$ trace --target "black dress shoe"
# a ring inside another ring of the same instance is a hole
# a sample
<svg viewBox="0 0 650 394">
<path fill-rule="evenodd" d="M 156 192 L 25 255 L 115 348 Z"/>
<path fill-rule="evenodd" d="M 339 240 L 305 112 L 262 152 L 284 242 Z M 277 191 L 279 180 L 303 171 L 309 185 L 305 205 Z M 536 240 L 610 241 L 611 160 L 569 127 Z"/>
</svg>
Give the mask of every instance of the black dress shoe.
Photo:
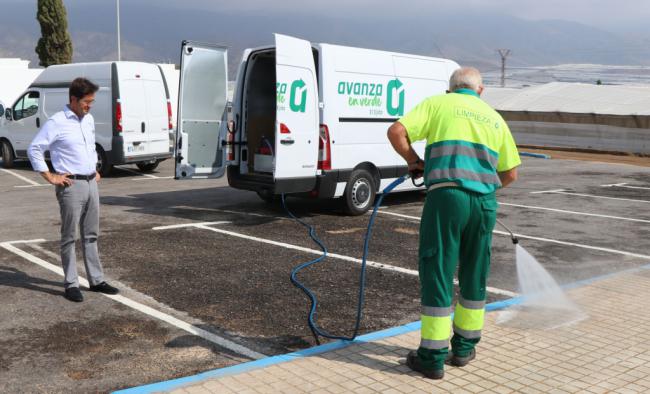
<svg viewBox="0 0 650 394">
<path fill-rule="evenodd" d="M 64 296 L 67 299 L 74 302 L 82 302 L 83 300 L 83 296 L 79 288 L 77 287 L 72 287 L 65 289 Z"/>
<path fill-rule="evenodd" d="M 89 287 L 90 291 L 103 293 L 106 294 L 114 295 L 119 293 L 118 289 L 110 285 L 104 281 L 97 285 L 92 285 Z"/>
<path fill-rule="evenodd" d="M 428 369 L 423 367 L 419 358 L 417 355 L 417 351 L 411 351 L 408 355 L 406 361 L 407 366 L 414 371 L 422 373 L 426 378 L 438 380 L 444 378 L 444 369 Z"/>
</svg>

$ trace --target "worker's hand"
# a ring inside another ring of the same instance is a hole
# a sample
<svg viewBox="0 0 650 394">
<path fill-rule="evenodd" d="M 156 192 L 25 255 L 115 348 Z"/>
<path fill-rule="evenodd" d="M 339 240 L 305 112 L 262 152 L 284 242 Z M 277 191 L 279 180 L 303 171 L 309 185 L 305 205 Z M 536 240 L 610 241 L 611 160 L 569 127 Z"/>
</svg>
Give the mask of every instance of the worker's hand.
<svg viewBox="0 0 650 394">
<path fill-rule="evenodd" d="M 415 162 L 412 162 L 408 164 L 408 169 L 409 173 L 413 179 L 421 178 L 424 174 L 424 161 L 418 158 Z"/>
<path fill-rule="evenodd" d="M 99 182 L 101 180 L 101 176 L 99 172 L 96 171 L 96 175 L 95 178 L 96 182 Z"/>
<path fill-rule="evenodd" d="M 62 186 L 66 187 L 72 185 L 73 181 L 73 180 L 67 177 L 72 174 L 68 174 L 70 173 L 63 174 L 59 174 L 47 173 L 50 175 L 46 177 L 46 179 L 50 184 L 58 186 Z"/>
</svg>

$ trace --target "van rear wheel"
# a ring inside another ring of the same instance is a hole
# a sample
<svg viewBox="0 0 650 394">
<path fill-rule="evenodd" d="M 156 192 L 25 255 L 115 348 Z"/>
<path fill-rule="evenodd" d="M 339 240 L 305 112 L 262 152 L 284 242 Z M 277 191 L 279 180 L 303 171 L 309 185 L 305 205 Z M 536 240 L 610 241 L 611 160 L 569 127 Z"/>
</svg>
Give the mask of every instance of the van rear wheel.
<svg viewBox="0 0 650 394">
<path fill-rule="evenodd" d="M 101 146 L 97 145 L 96 144 L 97 160 L 96 171 L 103 177 L 109 175 L 112 170 L 113 166 L 108 157 L 106 153 Z"/>
<path fill-rule="evenodd" d="M 260 190 L 256 191 L 256 192 L 260 199 L 269 204 L 276 204 L 280 202 L 280 196 L 274 194 L 270 191 L 266 189 L 262 190 Z"/>
<path fill-rule="evenodd" d="M 12 168 L 14 165 L 15 156 L 11 145 L 8 141 L 4 140 L 0 142 L 0 153 L 2 157 L 2 164 L 3 168 Z"/>
<path fill-rule="evenodd" d="M 361 215 L 368 211 L 373 204 L 376 194 L 376 185 L 373 177 L 367 170 L 360 169 L 352 172 L 352 173 L 346 187 L 343 198 L 345 203 L 345 209 L 348 214 L 356 216 Z"/>
<path fill-rule="evenodd" d="M 140 162 L 136 163 L 136 166 L 143 172 L 150 172 L 156 169 L 158 166 L 160 162 L 159 160 L 154 160 L 156 161 L 148 162 Z"/>
</svg>

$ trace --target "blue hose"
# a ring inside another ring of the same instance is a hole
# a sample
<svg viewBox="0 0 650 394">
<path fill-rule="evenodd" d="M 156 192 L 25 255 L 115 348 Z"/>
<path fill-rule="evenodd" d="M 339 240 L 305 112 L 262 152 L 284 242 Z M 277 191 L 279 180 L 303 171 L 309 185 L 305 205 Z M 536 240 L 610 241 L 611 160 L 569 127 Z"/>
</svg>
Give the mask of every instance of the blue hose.
<svg viewBox="0 0 650 394">
<path fill-rule="evenodd" d="M 297 273 L 301 270 L 325 259 L 327 255 L 327 249 L 322 242 L 316 235 L 313 227 L 294 216 L 287 207 L 285 201 L 285 194 L 281 195 L 282 204 L 289 217 L 295 220 L 309 230 L 309 234 L 311 238 L 323 251 L 323 255 L 313 260 L 301 264 L 293 268 L 290 278 L 292 283 L 303 291 L 309 298 L 311 303 L 310 310 L 308 317 L 308 325 L 318 344 L 320 345 L 319 336 L 331 339 L 340 340 L 352 341 L 358 336 L 361 320 L 364 301 L 366 264 L 369 246 L 369 241 L 371 237 L 373 224 L 380 205 L 385 195 L 391 192 L 394 188 L 402 183 L 411 176 L 407 174 L 394 181 L 385 188 L 382 193 L 377 199 L 369 221 L 365 237 L 359 283 L 358 301 L 356 319 L 353 333 L 350 337 L 331 334 L 319 327 L 314 320 L 314 315 L 317 308 L 318 300 L 311 290 L 301 283 L 296 277 Z"/>
</svg>

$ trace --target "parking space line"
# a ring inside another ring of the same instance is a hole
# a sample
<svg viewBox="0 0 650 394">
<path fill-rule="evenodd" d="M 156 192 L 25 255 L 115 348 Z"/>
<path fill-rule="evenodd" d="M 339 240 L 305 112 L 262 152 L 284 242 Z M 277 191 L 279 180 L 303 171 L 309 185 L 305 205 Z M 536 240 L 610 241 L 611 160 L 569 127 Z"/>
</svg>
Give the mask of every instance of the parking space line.
<svg viewBox="0 0 650 394">
<path fill-rule="evenodd" d="M 138 311 L 174 326 L 180 329 L 202 338 L 224 348 L 252 359 L 260 359 L 266 357 L 266 355 L 256 352 L 248 348 L 200 328 L 162 312 L 121 295 L 110 295 L 99 293 L 104 296 Z M 45 240 L 39 239 L 40 240 L 6 242 L 0 243 L 1 247 L 39 266 L 55 273 L 64 277 L 63 269 L 24 251 L 14 246 L 17 243 L 42 242 Z M 84 278 L 79 278 L 80 284 L 86 287 L 90 287 L 88 281 Z"/>
<path fill-rule="evenodd" d="M 650 200 L 645 200 L 631 199 L 615 197 L 601 196 L 589 194 L 569 192 L 566 191 L 566 189 L 558 189 L 556 190 L 543 191 L 535 192 L 531 192 L 531 194 L 560 194 L 578 196 L 595 198 L 606 199 L 625 201 L 635 202 L 650 203 Z"/>
<path fill-rule="evenodd" d="M 638 219 L 606 215 L 581 212 L 564 210 L 537 206 L 529 206 L 525 205 L 508 203 L 504 202 L 499 202 L 499 205 L 502 205 L 530 209 L 545 210 L 550 211 L 577 215 L 590 216 L 604 218 L 620 220 L 631 221 L 643 223 L 650 223 L 650 220 Z"/>
<path fill-rule="evenodd" d="M 29 188 L 40 187 L 44 187 L 53 186 L 50 184 L 37 184 L 35 185 L 22 185 L 14 186 L 14 188 Z"/>
<path fill-rule="evenodd" d="M 187 206 L 174 206 L 170 209 L 179 209 L 192 210 L 212 212 L 227 213 L 237 214 L 251 216 L 279 219 L 285 219 L 290 220 L 290 218 L 283 216 L 278 216 L 249 212 L 229 210 L 216 208 L 195 207 Z"/>
<path fill-rule="evenodd" d="M 21 175 L 9 170 L 5 169 L 0 169 L 2 171 L 20 179 L 28 183 L 33 186 L 45 186 L 48 184 L 41 184 L 31 180 Z"/>
<path fill-rule="evenodd" d="M 175 177 L 171 176 L 161 177 L 155 176 L 151 176 L 153 177 L 146 177 L 148 178 L 140 177 L 131 179 L 131 181 L 140 181 L 144 180 L 163 179 L 172 179 Z M 146 175 L 148 174 L 143 174 Z"/>
<path fill-rule="evenodd" d="M 322 255 L 323 251 L 308 248 L 286 243 L 248 235 L 226 230 L 211 227 L 197 222 L 194 227 L 211 231 L 244 239 L 286 248 L 316 255 Z M 367 266 L 400 273 L 412 276 L 418 276 L 418 271 L 377 262 L 371 261 L 366 261 Z M 362 264 L 362 259 L 352 257 L 328 252 L 326 256 L 345 261 L 352 262 Z M 508 296 L 516 296 L 516 293 L 502 289 L 487 287 L 487 291 L 494 294 L 498 294 Z M 165 226 L 152 229 L 156 230 L 161 230 L 170 228 L 170 226 Z M 182 225 L 182 227 L 192 227 L 189 225 Z M 457 280 L 453 281 L 457 284 Z"/>
<path fill-rule="evenodd" d="M 152 178 L 158 178 L 158 177 L 153 175 L 144 173 L 139 171 L 136 171 L 132 169 L 124 167 L 116 167 L 117 169 L 125 171 L 133 174 L 138 175 L 145 177 Z"/>
<path fill-rule="evenodd" d="M 650 190 L 650 187 L 630 186 L 626 183 L 616 183 L 618 184 L 613 184 L 599 185 L 602 187 L 617 187 L 633 189 Z"/>
<path fill-rule="evenodd" d="M 583 248 L 586 249 L 601 251 L 633 257 L 641 258 L 646 260 L 650 260 L 650 255 L 646 255 L 623 251 L 614 249 L 581 244 L 558 240 L 524 235 L 515 233 L 514 235 L 519 238 L 528 239 L 552 243 Z M 379 213 L 420 221 L 419 217 L 400 214 L 380 210 Z M 509 233 L 498 230 L 493 230 L 493 233 L 510 237 Z"/>
<path fill-rule="evenodd" d="M 217 221 L 215 222 L 190 223 L 174 225 L 163 226 L 153 227 L 152 230 L 164 230 L 181 228 L 190 227 L 205 226 L 209 225 L 222 224 L 232 223 L 228 221 Z"/>
<path fill-rule="evenodd" d="M 538 191 L 534 192 L 530 192 L 530 194 L 539 194 L 548 193 L 561 192 L 567 190 L 565 189 L 552 189 L 554 190 Z"/>
</svg>

